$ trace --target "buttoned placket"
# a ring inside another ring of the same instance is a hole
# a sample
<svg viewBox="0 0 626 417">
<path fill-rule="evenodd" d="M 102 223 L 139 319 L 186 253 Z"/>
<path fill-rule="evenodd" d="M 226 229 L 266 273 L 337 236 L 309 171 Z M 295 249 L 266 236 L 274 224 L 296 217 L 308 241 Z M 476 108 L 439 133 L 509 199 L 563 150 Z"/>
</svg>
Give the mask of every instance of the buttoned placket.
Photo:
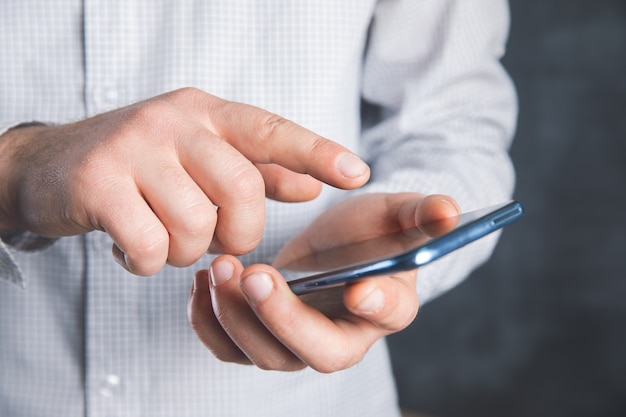
<svg viewBox="0 0 626 417">
<path fill-rule="evenodd" d="M 86 252 L 87 256 L 86 272 L 87 276 L 86 295 L 86 375 L 86 406 L 88 416 L 140 416 L 141 406 L 141 392 L 145 388 L 141 377 L 145 359 L 141 353 L 143 335 L 137 305 L 137 298 L 140 293 L 139 280 L 122 272 L 120 267 L 113 262 L 111 254 L 111 240 L 105 233 L 93 232 L 87 236 Z"/>
<path fill-rule="evenodd" d="M 111 239 L 105 233 L 94 232 L 87 235 L 86 255 L 86 311 L 85 352 L 86 410 L 89 417 L 136 416 L 141 415 L 142 367 L 141 343 L 137 342 L 142 336 L 136 301 L 138 295 L 137 282 L 124 274 L 120 267 L 113 264 L 111 253 Z M 85 97 L 86 115 L 90 116 L 120 107 L 134 94 L 128 90 L 127 78 L 133 69 L 132 55 L 138 43 L 135 38 L 136 24 L 132 24 L 133 2 L 117 1 L 118 5 L 112 6 L 110 1 L 84 0 Z"/>
</svg>

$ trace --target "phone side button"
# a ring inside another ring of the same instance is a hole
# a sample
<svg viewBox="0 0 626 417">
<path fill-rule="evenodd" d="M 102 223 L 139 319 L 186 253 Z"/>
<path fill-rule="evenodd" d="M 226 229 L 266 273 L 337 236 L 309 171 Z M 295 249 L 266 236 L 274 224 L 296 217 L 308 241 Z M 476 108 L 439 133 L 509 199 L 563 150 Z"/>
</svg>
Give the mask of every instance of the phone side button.
<svg viewBox="0 0 626 417">
<path fill-rule="evenodd" d="M 520 205 L 511 210 L 501 214 L 493 218 L 492 223 L 495 226 L 500 227 L 505 225 L 515 220 L 522 214 L 523 210 Z"/>
</svg>

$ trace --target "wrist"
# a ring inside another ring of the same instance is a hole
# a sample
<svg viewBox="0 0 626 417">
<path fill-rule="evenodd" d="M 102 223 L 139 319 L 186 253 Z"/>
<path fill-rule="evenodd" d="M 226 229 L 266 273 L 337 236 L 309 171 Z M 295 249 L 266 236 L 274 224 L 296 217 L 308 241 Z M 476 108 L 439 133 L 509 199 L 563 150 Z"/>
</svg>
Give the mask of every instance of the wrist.
<svg viewBox="0 0 626 417">
<path fill-rule="evenodd" d="M 19 159 L 19 150 L 27 140 L 41 130 L 44 125 L 40 123 L 26 123 L 15 126 L 0 135 L 0 232 L 6 232 L 20 228 L 20 219 L 17 200 L 19 170 L 17 166 Z"/>
</svg>

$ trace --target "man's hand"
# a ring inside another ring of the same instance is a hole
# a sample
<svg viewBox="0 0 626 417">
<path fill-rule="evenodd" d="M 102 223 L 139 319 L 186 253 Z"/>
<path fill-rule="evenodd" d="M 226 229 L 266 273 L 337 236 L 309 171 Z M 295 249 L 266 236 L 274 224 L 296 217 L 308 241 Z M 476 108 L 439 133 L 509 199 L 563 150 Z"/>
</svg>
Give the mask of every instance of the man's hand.
<svg viewBox="0 0 626 417">
<path fill-rule="evenodd" d="M 216 252 L 239 254 L 253 250 L 261 240 L 265 216 L 265 197 L 286 201 L 303 201 L 316 197 L 321 188 L 321 181 L 340 188 L 351 189 L 363 185 L 369 177 L 369 168 L 348 150 L 285 119 L 255 107 L 223 100 L 195 89 L 185 88 L 69 125 L 14 128 L 0 137 L 0 230 L 20 228 L 51 237 L 79 234 L 93 230 L 106 231 L 115 242 L 113 250 L 116 259 L 131 272 L 141 275 L 154 274 L 166 263 L 177 266 L 186 266 L 195 262 L 209 247 Z"/>
<path fill-rule="evenodd" d="M 359 362 L 371 346 L 380 338 L 403 329 L 410 324 L 417 314 L 416 271 L 368 279 L 346 286 L 340 293 L 323 291 L 303 297 L 296 296 L 275 268 L 268 265 L 253 265 L 246 268 L 234 257 L 226 255 L 215 259 L 209 271 L 203 270 L 196 274 L 188 305 L 189 320 L 198 337 L 219 359 L 229 362 L 254 364 L 263 369 L 282 370 L 296 370 L 309 366 L 320 372 L 331 372 L 344 369 Z M 419 225 L 425 222 L 456 216 L 460 211 L 453 199 L 443 196 L 422 197 L 418 194 L 379 194 L 365 195 L 349 199 L 329 209 L 285 246 L 277 257 L 276 263 L 281 264 L 310 252 Z M 315 306 L 323 305 L 323 313 Z"/>
</svg>

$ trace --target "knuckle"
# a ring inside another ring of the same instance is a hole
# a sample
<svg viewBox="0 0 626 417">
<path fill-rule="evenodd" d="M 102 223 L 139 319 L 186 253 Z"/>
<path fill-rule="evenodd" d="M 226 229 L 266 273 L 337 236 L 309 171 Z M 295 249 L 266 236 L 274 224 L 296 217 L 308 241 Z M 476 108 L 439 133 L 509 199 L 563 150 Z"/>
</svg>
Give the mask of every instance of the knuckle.
<svg viewBox="0 0 626 417">
<path fill-rule="evenodd" d="M 322 360 L 309 364 L 309 366 L 318 372 L 328 374 L 344 370 L 353 366 L 362 359 L 363 355 L 355 355 L 348 349 L 338 349 L 331 355 Z"/>
<path fill-rule="evenodd" d="M 327 155 L 330 149 L 328 145 L 332 143 L 328 140 L 319 135 L 315 135 L 312 139 L 310 146 L 310 150 L 309 151 L 311 155 Z"/>
<path fill-rule="evenodd" d="M 206 99 L 209 95 L 205 92 L 199 88 L 187 86 L 173 91 L 168 94 L 168 98 L 175 102 L 188 103 L 197 103 L 201 102 Z"/>
<path fill-rule="evenodd" d="M 175 90 L 170 93 L 174 97 L 194 97 L 199 96 L 203 94 L 203 91 L 198 88 L 189 86 L 185 87 L 183 87 Z"/>
<path fill-rule="evenodd" d="M 228 185 L 230 198 L 224 205 L 230 211 L 231 217 L 221 216 L 219 207 L 217 213 L 216 237 L 221 250 L 237 255 L 249 252 L 257 246 L 262 237 L 265 202 L 265 191 L 264 182 L 258 171 L 250 164 L 249 169 L 235 170 Z M 237 233 L 232 232 L 237 229 Z"/>
<path fill-rule="evenodd" d="M 272 360 L 268 358 L 260 358 L 258 359 L 254 359 L 253 362 L 255 366 L 262 370 L 267 371 L 276 370 L 280 370 L 279 366 L 280 366 L 278 361 Z"/>
<path fill-rule="evenodd" d="M 259 171 L 252 165 L 247 163 L 242 165 L 237 169 L 233 170 L 233 176 L 230 185 L 230 190 L 231 194 L 244 204 L 252 202 L 257 202 L 264 198 L 265 190 L 265 183 Z"/>
<path fill-rule="evenodd" d="M 244 195 L 248 195 L 256 197 L 264 188 L 264 182 L 259 172 L 251 166 L 242 169 L 235 176 L 233 184 L 235 191 Z"/>
<path fill-rule="evenodd" d="M 205 345 L 218 360 L 222 362 L 229 363 L 249 363 L 244 354 L 240 351 L 236 351 L 233 349 L 224 349 L 214 346 L 205 342 Z"/>
<path fill-rule="evenodd" d="M 210 241 L 217 219 L 217 215 L 214 208 L 206 204 L 201 203 L 188 208 L 185 215 L 179 219 L 179 231 L 192 240 L 205 240 Z"/>
<path fill-rule="evenodd" d="M 172 105 L 167 100 L 161 99 L 153 99 L 135 107 L 134 108 L 131 114 L 131 119 L 136 123 L 143 128 L 148 127 L 160 126 L 163 120 L 172 114 Z"/>
<path fill-rule="evenodd" d="M 288 128 L 291 123 L 288 120 L 281 116 L 271 113 L 262 112 L 256 120 L 256 131 L 261 141 L 265 143 L 270 142 L 276 137 L 280 130 Z"/>
<path fill-rule="evenodd" d="M 385 331 L 385 333 L 395 333 L 404 329 L 412 323 L 417 314 L 417 307 L 413 307 L 409 308 L 406 308 L 401 311 L 397 308 L 381 317 L 371 319 L 379 328 Z"/>
<path fill-rule="evenodd" d="M 114 134 L 106 145 L 98 148 L 79 161 L 72 167 L 58 174 L 68 178 L 64 181 L 72 193 L 76 194 L 89 192 L 89 196 L 103 195 L 107 192 L 115 192 L 120 182 L 124 181 L 123 177 L 126 173 L 119 159 L 115 147 L 121 134 Z"/>
<path fill-rule="evenodd" d="M 167 258 L 169 240 L 167 234 L 153 229 L 149 230 L 137 232 L 130 245 L 125 249 L 125 253 L 130 260 L 130 266 L 135 270 L 133 271 L 142 275 L 150 275 L 154 273 L 164 265 Z"/>
<path fill-rule="evenodd" d="M 308 361 L 308 365 L 313 369 L 318 372 L 326 374 L 332 373 L 344 370 L 349 368 L 360 362 L 369 348 L 369 344 L 364 346 L 349 339 L 337 340 L 332 345 L 328 345 L 317 351 L 322 353 L 314 356 Z"/>
<path fill-rule="evenodd" d="M 385 294 L 383 307 L 379 310 L 362 316 L 378 327 L 379 330 L 385 334 L 394 333 L 403 330 L 412 323 L 417 314 L 419 305 L 416 291 L 414 281 L 408 281 L 400 277 L 384 277 L 379 281 L 385 289 L 383 290 Z"/>
<path fill-rule="evenodd" d="M 160 255 L 163 249 L 167 247 L 167 237 L 160 233 L 157 233 L 153 231 L 148 231 L 150 232 L 139 233 L 134 241 L 133 245 L 137 254 L 148 257 L 154 257 Z"/>
<path fill-rule="evenodd" d="M 254 361 L 253 362 L 259 369 L 267 371 L 297 371 L 306 368 L 306 364 L 301 361 L 295 357 L 291 355 L 276 355 L 270 358 L 265 357 Z"/>
<path fill-rule="evenodd" d="M 152 146 L 158 143 L 162 145 L 172 141 L 180 140 L 188 125 L 185 121 L 186 116 L 175 102 L 163 97 L 158 97 L 131 107 L 127 119 L 127 123 L 123 124 L 122 128 L 118 129 L 114 138 L 126 148 L 133 145 L 136 147 L 145 147 L 148 142 Z"/>
<path fill-rule="evenodd" d="M 236 241 L 223 239 L 219 238 L 212 243 L 210 249 L 216 253 L 227 253 L 235 256 L 239 256 L 247 254 L 254 250 L 259 244 L 262 237 L 254 236 L 244 241 L 240 239 Z"/>
</svg>

